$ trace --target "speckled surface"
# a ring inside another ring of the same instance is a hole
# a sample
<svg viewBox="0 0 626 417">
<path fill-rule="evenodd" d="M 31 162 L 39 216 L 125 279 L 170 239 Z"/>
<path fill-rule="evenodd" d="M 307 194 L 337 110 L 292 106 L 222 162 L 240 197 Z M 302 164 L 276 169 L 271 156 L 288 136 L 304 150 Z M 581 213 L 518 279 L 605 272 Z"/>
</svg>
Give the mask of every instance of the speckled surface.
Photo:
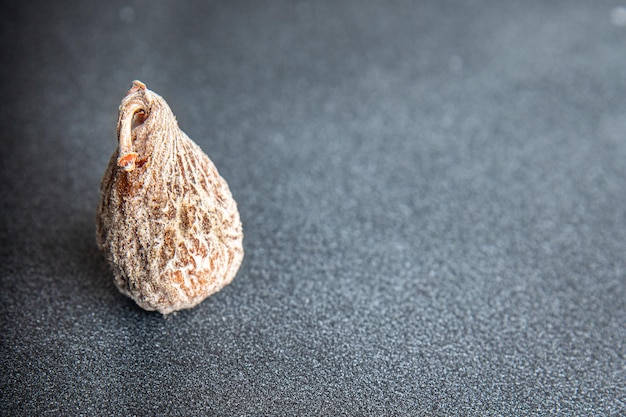
<svg viewBox="0 0 626 417">
<path fill-rule="evenodd" d="M 419 415 L 622 415 L 626 414 L 626 12 L 617 1 L 432 1 L 412 2 L 148 2 L 23 2 L 0 10 L 2 132 L 0 200 L 0 407 L 3 415 Z M 237 200 L 244 228 L 246 257 L 235 282 L 194 309 L 168 317 L 144 311 L 118 292 L 95 242 L 95 213 L 100 179 L 115 145 L 116 108 L 133 79 L 140 79 L 168 100 L 183 130 L 210 155 Z"/>
</svg>

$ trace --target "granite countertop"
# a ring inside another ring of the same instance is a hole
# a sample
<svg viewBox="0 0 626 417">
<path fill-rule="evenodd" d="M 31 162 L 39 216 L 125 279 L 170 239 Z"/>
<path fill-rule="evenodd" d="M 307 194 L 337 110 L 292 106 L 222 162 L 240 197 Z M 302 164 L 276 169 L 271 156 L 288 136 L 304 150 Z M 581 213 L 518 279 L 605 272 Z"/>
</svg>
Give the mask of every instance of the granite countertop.
<svg viewBox="0 0 626 417">
<path fill-rule="evenodd" d="M 0 11 L 2 130 L 0 201 L 0 415 L 137 415 L 395 415 L 418 416 L 487 415 L 625 415 L 626 404 L 626 8 L 613 1 L 422 1 L 226 2 L 127 1 L 2 4 Z M 212 159 L 237 200 L 244 229 L 245 260 L 233 283 L 195 308 L 166 317 L 144 310 L 118 292 L 95 242 L 95 216 L 100 180 L 114 147 L 118 103 L 136 78 L 167 99 L 181 127 Z"/>
</svg>

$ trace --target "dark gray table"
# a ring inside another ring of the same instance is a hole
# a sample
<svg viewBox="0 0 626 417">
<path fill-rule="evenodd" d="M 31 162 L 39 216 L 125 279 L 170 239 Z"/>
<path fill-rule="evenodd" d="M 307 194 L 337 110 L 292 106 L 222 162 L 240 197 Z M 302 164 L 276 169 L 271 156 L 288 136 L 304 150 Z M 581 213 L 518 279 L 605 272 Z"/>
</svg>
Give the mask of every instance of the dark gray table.
<svg viewBox="0 0 626 417">
<path fill-rule="evenodd" d="M 26 2 L 1 6 L 1 116 L 0 389 L 2 415 L 426 415 L 622 415 L 626 414 L 626 12 L 617 1 L 358 1 L 344 2 Z M 95 244 L 94 223 L 100 177 L 115 146 L 116 107 L 133 79 L 140 79 L 168 100 L 182 127 L 212 158 L 237 198 L 244 226 L 246 258 L 235 282 L 196 308 L 167 318 L 143 311 L 117 291 Z"/>
</svg>

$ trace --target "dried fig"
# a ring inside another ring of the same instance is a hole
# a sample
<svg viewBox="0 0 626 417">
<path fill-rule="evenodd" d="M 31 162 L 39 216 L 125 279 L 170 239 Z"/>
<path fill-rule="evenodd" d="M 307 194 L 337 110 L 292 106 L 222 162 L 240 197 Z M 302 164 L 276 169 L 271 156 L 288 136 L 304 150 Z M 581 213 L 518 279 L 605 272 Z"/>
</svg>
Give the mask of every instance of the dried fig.
<svg viewBox="0 0 626 417">
<path fill-rule="evenodd" d="M 117 288 L 146 310 L 157 310 L 164 314 L 193 307 L 222 288 L 233 280 L 243 259 L 243 233 L 237 206 L 226 182 L 219 174 L 209 158 L 180 128 L 166 101 L 139 81 L 135 81 L 120 105 L 117 127 L 118 147 L 111 158 L 101 183 L 101 197 L 97 214 L 97 242 L 113 271 Z"/>
</svg>

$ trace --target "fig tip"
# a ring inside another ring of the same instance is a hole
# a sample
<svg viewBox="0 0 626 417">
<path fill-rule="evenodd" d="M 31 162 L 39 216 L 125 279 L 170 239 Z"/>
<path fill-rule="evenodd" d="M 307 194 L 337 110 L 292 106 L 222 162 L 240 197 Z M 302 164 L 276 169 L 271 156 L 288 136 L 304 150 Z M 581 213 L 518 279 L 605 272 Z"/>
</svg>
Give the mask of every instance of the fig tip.
<svg viewBox="0 0 626 417">
<path fill-rule="evenodd" d="M 131 94 L 140 90 L 146 90 L 146 85 L 142 82 L 138 80 L 134 80 L 131 87 L 126 94 L 127 95 Z"/>
</svg>

